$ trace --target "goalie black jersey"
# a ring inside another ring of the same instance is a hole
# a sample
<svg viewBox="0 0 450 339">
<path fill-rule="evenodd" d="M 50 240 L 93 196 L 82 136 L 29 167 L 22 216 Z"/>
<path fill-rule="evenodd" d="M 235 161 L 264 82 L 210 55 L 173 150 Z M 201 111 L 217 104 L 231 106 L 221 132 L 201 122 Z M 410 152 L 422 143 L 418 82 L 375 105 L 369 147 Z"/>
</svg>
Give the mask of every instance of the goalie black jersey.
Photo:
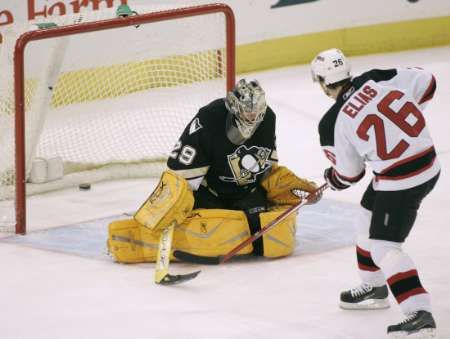
<svg viewBox="0 0 450 339">
<path fill-rule="evenodd" d="M 226 129 L 228 114 L 224 99 L 217 99 L 201 109 L 187 126 L 170 154 L 168 162 L 168 167 L 187 179 L 192 189 L 197 190 L 200 184 L 206 186 L 225 200 L 242 198 L 256 186 L 259 185 L 265 174 L 270 170 L 272 163 L 277 161 L 275 138 L 275 128 L 276 120 L 274 112 L 268 106 L 264 119 L 250 138 L 240 145 L 236 145 L 228 139 Z"/>
<path fill-rule="evenodd" d="M 384 191 L 393 191 L 407 189 L 424 183 L 439 173 L 440 169 L 431 137 L 428 131 L 423 111 L 435 93 L 436 87 L 435 78 L 428 72 L 415 68 L 406 69 L 372 70 L 352 79 L 351 84 L 337 99 L 335 103 L 322 119 L 319 125 L 320 141 L 325 154 L 333 164 L 338 176 L 349 183 L 356 182 L 363 176 L 366 161 L 374 171 L 373 189 Z"/>
</svg>

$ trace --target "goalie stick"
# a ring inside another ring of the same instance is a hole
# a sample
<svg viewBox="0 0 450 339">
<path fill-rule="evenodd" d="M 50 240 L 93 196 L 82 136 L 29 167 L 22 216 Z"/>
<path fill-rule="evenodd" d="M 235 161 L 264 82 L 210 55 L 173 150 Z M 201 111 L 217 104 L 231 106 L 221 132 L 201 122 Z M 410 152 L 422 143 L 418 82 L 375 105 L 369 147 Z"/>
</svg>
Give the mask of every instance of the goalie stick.
<svg viewBox="0 0 450 339">
<path fill-rule="evenodd" d="M 307 196 L 298 204 L 291 207 L 268 224 L 255 233 L 253 235 L 242 242 L 225 255 L 216 257 L 200 256 L 177 250 L 173 254 L 177 259 L 200 264 L 213 265 L 218 265 L 227 262 L 239 252 L 243 248 L 252 243 L 277 225 L 282 221 L 305 205 L 312 201 L 316 196 L 321 194 L 328 188 L 328 184 L 326 182 Z"/>
<path fill-rule="evenodd" d="M 155 272 L 155 283 L 163 285 L 172 285 L 184 282 L 195 278 L 201 271 L 197 271 L 190 273 L 186 274 L 174 275 L 169 274 L 170 255 L 171 251 L 172 245 L 173 234 L 175 226 L 175 221 L 162 231 L 159 242 Z"/>
</svg>

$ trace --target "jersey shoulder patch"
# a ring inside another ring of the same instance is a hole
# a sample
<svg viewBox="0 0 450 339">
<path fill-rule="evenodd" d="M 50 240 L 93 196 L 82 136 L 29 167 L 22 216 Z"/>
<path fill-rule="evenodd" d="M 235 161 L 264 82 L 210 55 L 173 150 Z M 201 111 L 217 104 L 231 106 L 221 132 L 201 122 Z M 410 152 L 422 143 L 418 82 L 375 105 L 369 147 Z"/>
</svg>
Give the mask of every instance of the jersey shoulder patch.
<svg viewBox="0 0 450 339">
<path fill-rule="evenodd" d="M 198 131 L 199 130 L 203 127 L 198 117 L 195 117 L 190 124 L 189 129 L 189 135 L 191 135 Z"/>
</svg>

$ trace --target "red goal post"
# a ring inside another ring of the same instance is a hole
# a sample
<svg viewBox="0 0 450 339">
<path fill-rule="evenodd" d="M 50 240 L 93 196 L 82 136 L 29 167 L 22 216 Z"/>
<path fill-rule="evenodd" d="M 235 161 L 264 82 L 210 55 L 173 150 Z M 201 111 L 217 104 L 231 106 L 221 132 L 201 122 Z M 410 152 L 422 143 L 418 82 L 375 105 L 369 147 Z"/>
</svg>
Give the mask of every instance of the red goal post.
<svg viewBox="0 0 450 339">
<path fill-rule="evenodd" d="M 235 83 L 235 25 L 234 14 L 229 6 L 222 4 L 212 4 L 200 6 L 188 7 L 117 18 L 38 30 L 29 31 L 21 35 L 17 40 L 14 51 L 14 66 L 15 132 L 15 233 L 20 234 L 26 234 L 26 183 L 27 179 L 26 168 L 26 144 L 25 103 L 25 51 L 30 42 L 107 30 L 130 26 L 136 26 L 149 24 L 157 22 L 189 17 L 193 17 L 216 13 L 221 13 L 225 16 L 226 27 L 224 27 L 226 34 L 226 90 L 231 90 Z"/>
</svg>

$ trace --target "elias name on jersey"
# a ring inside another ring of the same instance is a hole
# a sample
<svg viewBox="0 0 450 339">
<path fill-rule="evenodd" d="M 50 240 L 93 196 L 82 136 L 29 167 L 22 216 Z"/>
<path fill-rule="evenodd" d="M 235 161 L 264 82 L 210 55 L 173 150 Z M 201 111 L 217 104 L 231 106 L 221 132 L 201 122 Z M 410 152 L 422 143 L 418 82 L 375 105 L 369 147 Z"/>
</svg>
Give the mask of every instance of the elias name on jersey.
<svg viewBox="0 0 450 339">
<path fill-rule="evenodd" d="M 352 96 L 348 103 L 345 104 L 342 111 L 348 115 L 353 118 L 371 101 L 375 98 L 378 93 L 375 89 L 368 85 L 366 85 L 359 91 Z M 347 93 L 345 93 L 347 97 L 353 93 L 354 87 Z"/>
</svg>

